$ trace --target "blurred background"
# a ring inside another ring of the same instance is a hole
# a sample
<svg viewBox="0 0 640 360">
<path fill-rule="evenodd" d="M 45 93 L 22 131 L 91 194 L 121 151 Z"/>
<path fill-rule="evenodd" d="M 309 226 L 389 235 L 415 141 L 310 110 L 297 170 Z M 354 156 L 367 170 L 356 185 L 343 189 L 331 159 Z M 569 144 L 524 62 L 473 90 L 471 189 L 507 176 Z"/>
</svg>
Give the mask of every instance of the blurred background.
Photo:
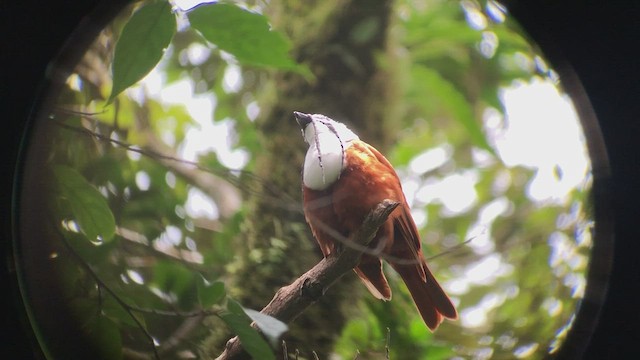
<svg viewBox="0 0 640 360">
<path fill-rule="evenodd" d="M 46 121 L 36 141 L 43 167 L 26 176 L 47 191 L 51 245 L 46 255 L 71 310 L 107 353 L 123 358 L 154 358 L 151 342 L 163 358 L 215 358 L 233 333 L 221 318 L 203 311 L 229 298 L 257 311 L 267 304 L 277 289 L 291 282 L 322 258 L 301 213 L 300 171 L 306 147 L 291 111 L 322 113 L 348 124 L 364 140 L 383 152 L 399 173 L 432 270 L 457 305 L 461 319 L 444 323 L 433 335 L 425 328 L 406 290 L 390 268 L 387 272 L 395 295 L 387 304 L 372 298 L 352 273 L 347 275 L 291 326 L 285 338 L 288 350 L 305 358 L 367 359 L 542 358 L 560 347 L 584 292 L 593 223 L 590 204 L 591 172 L 584 139 L 572 102 L 563 91 L 560 78 L 500 4 L 492 1 L 398 1 L 255 2 L 198 6 L 187 2 L 132 3 L 102 31 L 77 66 L 54 72 L 65 84 L 41 115 Z"/>
</svg>

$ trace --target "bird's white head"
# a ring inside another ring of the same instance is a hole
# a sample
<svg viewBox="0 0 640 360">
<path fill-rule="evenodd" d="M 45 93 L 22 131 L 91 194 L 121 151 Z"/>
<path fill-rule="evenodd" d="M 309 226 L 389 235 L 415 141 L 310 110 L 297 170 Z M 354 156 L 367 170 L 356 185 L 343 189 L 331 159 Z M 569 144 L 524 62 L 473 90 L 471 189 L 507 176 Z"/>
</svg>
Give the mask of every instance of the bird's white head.
<svg viewBox="0 0 640 360">
<path fill-rule="evenodd" d="M 307 114 L 295 111 L 294 112 L 296 119 L 302 130 L 303 137 L 308 144 L 311 145 L 317 142 L 318 137 L 326 134 L 330 134 L 340 140 L 344 145 L 350 141 L 358 138 L 358 136 L 350 130 L 347 126 L 324 115 L 320 114 Z"/>
<path fill-rule="evenodd" d="M 303 179 L 304 185 L 313 190 L 321 190 L 325 189 L 338 180 L 345 165 L 345 152 L 353 140 L 357 140 L 358 136 L 350 130 L 347 126 L 324 115 L 318 114 L 307 114 L 295 111 L 294 113 L 296 120 L 301 128 L 304 139 L 310 145 L 306 155 L 303 172 Z"/>
</svg>

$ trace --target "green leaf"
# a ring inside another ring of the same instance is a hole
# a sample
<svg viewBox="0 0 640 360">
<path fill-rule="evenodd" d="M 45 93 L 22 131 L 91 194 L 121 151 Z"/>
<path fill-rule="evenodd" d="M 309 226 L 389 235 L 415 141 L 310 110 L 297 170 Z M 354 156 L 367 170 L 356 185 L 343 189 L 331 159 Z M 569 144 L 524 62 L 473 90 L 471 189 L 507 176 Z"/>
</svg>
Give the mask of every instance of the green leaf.
<svg viewBox="0 0 640 360">
<path fill-rule="evenodd" d="M 275 360 L 275 356 L 269 345 L 257 330 L 250 326 L 251 320 L 244 311 L 241 305 L 231 299 L 228 299 L 227 306 L 228 312 L 225 312 L 220 315 L 221 319 L 226 323 L 239 338 L 243 347 L 254 359 L 269 360 Z"/>
<path fill-rule="evenodd" d="M 171 12 L 171 5 L 165 1 L 146 4 L 135 12 L 125 26 L 116 45 L 112 67 L 113 77 L 113 86 L 108 102 L 110 104 L 118 94 L 141 79 L 153 69 L 160 60 L 176 31 L 176 22 L 175 17 Z"/>
<path fill-rule="evenodd" d="M 279 32 L 271 30 L 266 17 L 260 14 L 252 12 L 231 4 L 217 3 L 201 5 L 189 12 L 188 16 L 191 26 L 203 35 L 205 39 L 227 52 L 235 56 L 238 61 L 245 64 L 258 66 L 292 70 L 304 73 L 305 68 L 295 63 L 289 55 L 291 46 L 287 39 Z"/>
<path fill-rule="evenodd" d="M 53 173 L 61 194 L 67 201 L 70 206 L 74 218 L 81 230 L 88 238 L 92 242 L 107 242 L 114 238 L 115 230 L 115 220 L 106 200 L 98 190 L 89 183 L 86 180 L 82 175 L 75 170 L 66 166 L 58 165 L 53 168 Z"/>
<path fill-rule="evenodd" d="M 123 166 L 127 166 L 120 160 L 113 156 L 106 155 L 99 158 L 94 161 L 90 162 L 87 166 L 83 168 L 82 172 L 86 174 L 90 182 L 97 185 L 106 185 L 107 183 L 111 183 L 119 188 L 123 188 L 128 185 L 125 181 L 123 175 Z"/>
<path fill-rule="evenodd" d="M 138 312 L 129 313 L 119 302 L 117 302 L 113 296 L 106 296 L 102 301 L 101 308 L 104 315 L 115 323 L 118 324 L 124 324 L 138 329 L 141 325 L 146 331 L 146 322 L 144 316 Z M 135 302 L 131 299 L 118 294 L 119 299 L 130 305 L 135 305 Z"/>
<path fill-rule="evenodd" d="M 191 288 L 195 288 L 194 283 L 196 279 L 196 275 L 190 270 L 178 263 L 170 261 L 158 261 L 153 270 L 153 283 L 157 288 L 166 293 L 173 294 L 181 298 L 188 295 Z"/>
<path fill-rule="evenodd" d="M 112 360 L 122 359 L 122 340 L 119 328 L 114 322 L 103 316 L 96 316 L 85 324 L 84 328 L 93 340 L 95 345 L 100 349 L 100 353 L 96 355 L 96 359 L 114 359 Z"/>
<path fill-rule="evenodd" d="M 288 330 L 288 326 L 283 322 L 271 316 L 264 314 L 255 310 L 244 308 L 244 312 L 254 321 L 258 327 L 267 338 L 270 342 L 273 347 L 277 346 L 279 340 L 283 333 L 284 333 Z"/>
<path fill-rule="evenodd" d="M 203 277 L 197 284 L 198 295 L 198 299 L 201 306 L 206 308 L 218 303 L 226 296 L 225 286 L 223 282 L 219 281 L 216 281 L 212 283 L 206 283 Z"/>
<path fill-rule="evenodd" d="M 110 260 L 115 248 L 119 245 L 117 241 L 111 241 L 98 246 L 93 242 L 87 241 L 87 237 L 85 234 L 68 231 L 63 235 L 68 243 L 83 260 L 93 265 L 98 267 L 106 264 Z"/>
</svg>

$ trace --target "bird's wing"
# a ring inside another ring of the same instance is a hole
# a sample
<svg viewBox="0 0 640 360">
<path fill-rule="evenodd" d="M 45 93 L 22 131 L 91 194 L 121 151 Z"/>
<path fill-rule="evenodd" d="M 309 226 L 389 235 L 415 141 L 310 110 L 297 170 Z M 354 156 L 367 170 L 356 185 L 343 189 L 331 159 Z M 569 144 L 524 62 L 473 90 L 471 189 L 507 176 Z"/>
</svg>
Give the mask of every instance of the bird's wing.
<svg viewBox="0 0 640 360">
<path fill-rule="evenodd" d="M 397 208 L 392 214 L 394 231 L 394 244 L 392 247 L 390 255 L 411 261 L 415 261 L 416 267 L 423 281 L 426 281 L 425 269 L 423 269 L 422 263 L 423 263 L 420 238 L 414 221 L 411 215 L 404 193 L 401 190 L 400 193 L 395 195 L 402 201 L 402 205 Z M 397 182 L 397 189 L 401 189 L 400 181 L 391 163 L 378 151 L 372 146 L 363 142 L 367 148 L 384 167 L 393 175 Z M 406 243 L 407 247 L 402 246 L 401 243 Z"/>
<path fill-rule="evenodd" d="M 406 260 L 415 261 L 415 266 L 422 280 L 426 282 L 426 277 L 425 270 L 423 266 L 423 262 L 420 239 L 415 223 L 412 218 L 406 203 L 399 207 L 399 215 L 393 218 L 394 230 L 394 242 L 390 251 L 390 255 Z M 406 247 L 401 246 L 401 244 L 406 244 Z"/>
</svg>

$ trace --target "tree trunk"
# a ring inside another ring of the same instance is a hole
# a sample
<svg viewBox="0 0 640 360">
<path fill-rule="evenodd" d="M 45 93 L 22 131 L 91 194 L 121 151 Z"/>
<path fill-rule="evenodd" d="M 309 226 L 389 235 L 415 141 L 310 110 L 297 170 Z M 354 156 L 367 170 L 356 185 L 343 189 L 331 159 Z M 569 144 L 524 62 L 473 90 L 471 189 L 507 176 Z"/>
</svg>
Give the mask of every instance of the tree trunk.
<svg viewBox="0 0 640 360">
<path fill-rule="evenodd" d="M 286 74 L 274 79 L 261 102 L 261 115 L 257 122 L 261 136 L 260 141 L 264 150 L 256 160 L 256 176 L 265 181 L 259 191 L 262 195 L 252 196 L 248 201 L 249 206 L 243 233 L 239 240 L 246 247 L 238 255 L 234 282 L 236 289 L 233 295 L 245 306 L 259 310 L 267 304 L 278 288 L 291 282 L 319 261 L 322 255 L 306 224 L 301 209 L 301 169 L 306 149 L 300 130 L 292 115 L 294 110 L 310 113 L 322 113 L 346 123 L 365 140 L 382 149 L 391 141 L 384 125 L 393 107 L 394 87 L 389 84 L 387 70 L 382 67 L 379 59 L 388 52 L 388 32 L 392 7 L 391 1 L 342 0 L 303 2 L 292 0 L 270 4 L 268 15 L 275 27 L 286 32 L 293 41 L 294 54 L 300 61 L 308 64 L 316 78 L 312 83 L 298 75 Z M 285 340 L 290 351 L 297 349 L 308 358 L 313 350 L 322 358 L 327 358 L 348 317 L 348 312 L 353 310 L 354 296 L 365 288 L 351 275 L 344 278 L 319 301 L 293 323 Z M 282 192 L 279 202 L 268 196 L 275 188 Z"/>
</svg>

